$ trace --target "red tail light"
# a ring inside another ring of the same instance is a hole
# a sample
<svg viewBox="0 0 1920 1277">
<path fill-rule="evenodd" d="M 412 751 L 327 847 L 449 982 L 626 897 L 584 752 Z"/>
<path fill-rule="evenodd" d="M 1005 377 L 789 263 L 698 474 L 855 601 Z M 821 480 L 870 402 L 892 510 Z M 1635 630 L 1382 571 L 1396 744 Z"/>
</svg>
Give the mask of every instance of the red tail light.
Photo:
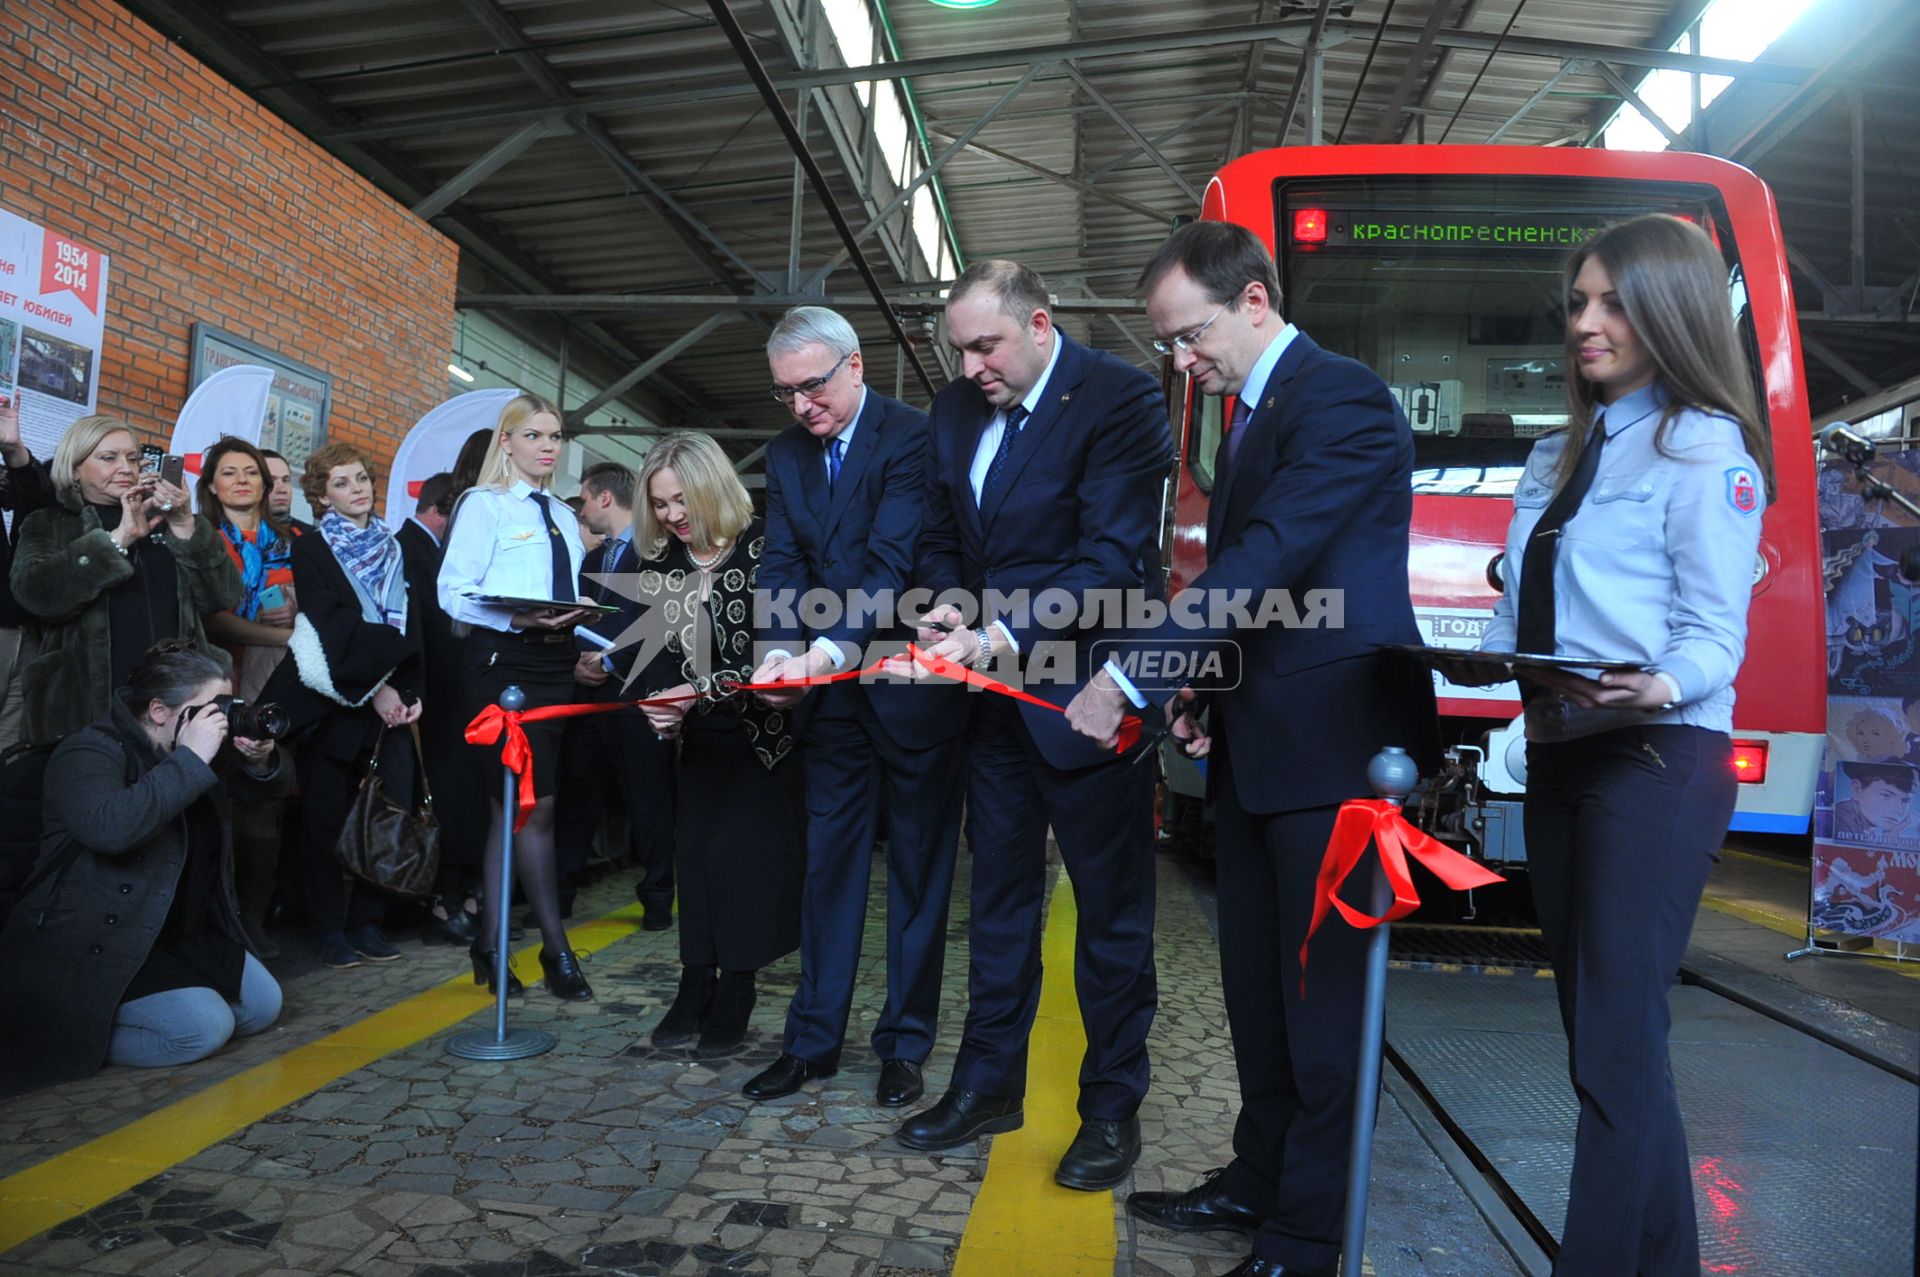
<svg viewBox="0 0 1920 1277">
<path fill-rule="evenodd" d="M 1324 243 L 1327 238 L 1328 228 L 1327 211 L 1322 209 L 1300 209 L 1293 212 L 1293 229 L 1292 238 L 1295 243 L 1312 244 Z"/>
<path fill-rule="evenodd" d="M 1732 747 L 1733 765 L 1739 784 L 1761 784 L 1765 782 L 1769 747 L 1766 741 L 1741 741 L 1735 740 Z"/>
</svg>

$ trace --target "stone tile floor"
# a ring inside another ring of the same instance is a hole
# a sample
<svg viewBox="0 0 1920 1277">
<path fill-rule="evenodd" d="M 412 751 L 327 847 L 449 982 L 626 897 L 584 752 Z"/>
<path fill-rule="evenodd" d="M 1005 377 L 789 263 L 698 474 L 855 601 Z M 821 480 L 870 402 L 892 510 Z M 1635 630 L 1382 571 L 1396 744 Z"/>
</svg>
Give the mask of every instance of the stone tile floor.
<svg viewBox="0 0 1920 1277">
<path fill-rule="evenodd" d="M 876 872 L 865 971 L 841 1073 L 782 1101 L 754 1106 L 736 1088 L 777 1053 L 786 998 L 799 974 L 796 957 L 763 971 L 753 1036 L 737 1055 L 716 1061 L 651 1048 L 645 1036 L 672 994 L 678 977 L 676 933 L 635 933 L 587 959 L 596 1001 L 560 1004 L 535 987 L 514 1009 L 514 1022 L 552 1031 L 559 1043 L 548 1055 L 510 1063 L 473 1063 L 446 1056 L 441 1034 L 348 1075 L 98 1208 L 0 1257 L 0 1274 L 123 1273 L 233 1277 L 341 1272 L 378 1277 L 508 1277 L 608 1273 L 661 1277 L 929 1277 L 950 1272 L 991 1143 L 935 1156 L 916 1154 L 891 1139 L 901 1114 L 872 1105 L 878 1066 L 863 1042 L 881 1000 L 883 876 Z M 1154 1034 L 1155 1087 L 1141 1116 L 1147 1151 L 1130 1184 L 1114 1194 L 1119 1274 L 1213 1277 L 1240 1261 L 1244 1243 L 1228 1235 L 1181 1236 L 1135 1224 L 1123 1211 L 1126 1188 L 1183 1187 L 1226 1158 L 1237 1097 L 1202 883 L 1177 862 L 1162 859 L 1158 932 L 1161 1007 Z M 283 1025 L 174 1075 L 111 1068 L 88 1081 L 0 1104 L 0 1174 L 10 1173 L 446 979 L 462 967 L 463 953 L 406 945 L 406 961 L 326 972 L 297 952 L 275 964 L 288 992 Z M 1390 1096 L 1379 1120 L 1370 1271 L 1390 1276 L 1487 1277 L 1519 1271 Z M 965 1008 L 965 865 L 956 894 L 941 1045 L 927 1066 L 931 1095 L 943 1086 Z M 578 916 L 591 917 L 631 901 L 629 875 L 619 873 L 582 893 Z M 476 1024 L 490 1005 L 475 991 Z"/>
</svg>

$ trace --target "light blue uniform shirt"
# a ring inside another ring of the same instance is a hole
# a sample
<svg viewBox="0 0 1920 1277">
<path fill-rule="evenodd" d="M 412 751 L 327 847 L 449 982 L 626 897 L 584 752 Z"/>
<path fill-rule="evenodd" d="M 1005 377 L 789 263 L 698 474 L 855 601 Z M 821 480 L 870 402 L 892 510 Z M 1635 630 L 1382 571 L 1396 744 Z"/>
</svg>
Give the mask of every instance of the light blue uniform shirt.
<svg viewBox="0 0 1920 1277">
<path fill-rule="evenodd" d="M 1680 693 L 1673 710 L 1580 709 L 1551 694 L 1535 696 L 1526 710 L 1528 740 L 1552 741 L 1638 724 L 1684 724 L 1730 733 L 1736 675 L 1743 660 L 1765 494 L 1761 473 L 1746 451 L 1736 422 L 1690 408 L 1679 409 L 1656 448 L 1667 392 L 1658 382 L 1599 409 L 1595 417 L 1606 429 L 1606 442 L 1590 491 L 1562 532 L 1554 569 L 1556 655 L 1637 661 L 1667 676 Z M 1505 588 L 1479 647 L 1492 651 L 1515 651 L 1518 598 L 1526 545 L 1556 491 L 1555 467 L 1567 441 L 1564 431 L 1538 441 L 1518 485 L 1501 570 Z"/>
<path fill-rule="evenodd" d="M 462 497 L 451 525 L 438 579 L 438 593 L 443 609 L 455 621 L 512 633 L 512 608 L 479 602 L 482 596 L 546 599 L 557 593 L 567 600 L 579 598 L 578 575 L 585 554 L 576 517 L 564 500 L 548 491 L 548 508 L 568 548 L 570 569 L 567 581 L 554 583 L 549 528 L 532 496 L 537 489 L 522 479 L 507 489 L 476 487 Z"/>
</svg>

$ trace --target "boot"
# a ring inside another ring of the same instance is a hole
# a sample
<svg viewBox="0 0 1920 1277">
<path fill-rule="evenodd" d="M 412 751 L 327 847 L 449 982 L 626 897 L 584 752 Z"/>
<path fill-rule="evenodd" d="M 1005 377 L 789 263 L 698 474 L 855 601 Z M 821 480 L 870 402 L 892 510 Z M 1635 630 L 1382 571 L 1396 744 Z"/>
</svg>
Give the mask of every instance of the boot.
<svg viewBox="0 0 1920 1277">
<path fill-rule="evenodd" d="M 720 974 L 712 1005 L 703 1027 L 695 1053 L 699 1057 L 713 1057 L 727 1054 L 739 1047 L 745 1039 L 751 1014 L 755 1004 L 755 972 L 726 970 Z"/>
<path fill-rule="evenodd" d="M 713 967 L 685 967 L 682 972 L 678 991 L 671 1006 L 652 1032 L 651 1041 L 657 1048 L 681 1045 L 699 1032 L 707 1016 L 716 991 L 716 973 Z"/>
</svg>

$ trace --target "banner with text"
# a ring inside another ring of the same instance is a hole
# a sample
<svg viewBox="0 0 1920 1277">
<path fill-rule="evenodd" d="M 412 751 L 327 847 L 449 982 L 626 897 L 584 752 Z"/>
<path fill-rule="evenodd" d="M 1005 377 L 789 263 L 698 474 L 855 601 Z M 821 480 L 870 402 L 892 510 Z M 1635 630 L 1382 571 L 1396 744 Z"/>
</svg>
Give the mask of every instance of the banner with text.
<svg viewBox="0 0 1920 1277">
<path fill-rule="evenodd" d="M 0 208 L 0 400 L 19 405 L 22 439 L 37 457 L 48 458 L 69 424 L 96 409 L 109 262 L 102 251 Z"/>
</svg>

